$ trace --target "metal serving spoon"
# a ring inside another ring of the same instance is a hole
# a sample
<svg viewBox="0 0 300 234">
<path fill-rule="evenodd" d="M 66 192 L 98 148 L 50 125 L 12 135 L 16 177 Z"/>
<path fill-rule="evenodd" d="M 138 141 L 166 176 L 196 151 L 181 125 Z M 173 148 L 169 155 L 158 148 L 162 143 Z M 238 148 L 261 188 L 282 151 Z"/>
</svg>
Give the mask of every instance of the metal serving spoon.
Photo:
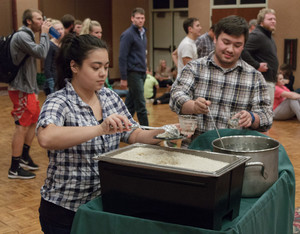
<svg viewBox="0 0 300 234">
<path fill-rule="evenodd" d="M 132 129 L 138 128 L 145 129 L 151 129 L 149 130 L 157 129 L 155 130 L 160 129 L 165 130 L 166 133 L 167 131 L 168 137 L 166 138 L 176 138 L 180 137 L 180 132 L 176 126 L 174 125 L 164 125 L 160 127 L 142 126 L 144 125 L 137 124 L 133 124 L 129 127 Z"/>
<path fill-rule="evenodd" d="M 209 105 L 208 108 L 209 114 L 214 125 L 214 127 L 217 133 L 223 148 L 225 149 L 225 147 L 220 135 L 218 129 L 216 125 L 213 117 L 210 110 Z"/>
<path fill-rule="evenodd" d="M 164 130 L 167 134 L 166 138 L 179 138 L 180 136 L 180 132 L 178 128 L 174 125 L 164 125 L 160 127 L 154 127 L 141 125 L 137 123 L 138 124 L 133 124 L 128 127 L 131 129 L 137 129 L 137 128 L 153 130 L 157 130 L 161 129 Z M 111 128 L 113 128 L 112 125 Z"/>
</svg>

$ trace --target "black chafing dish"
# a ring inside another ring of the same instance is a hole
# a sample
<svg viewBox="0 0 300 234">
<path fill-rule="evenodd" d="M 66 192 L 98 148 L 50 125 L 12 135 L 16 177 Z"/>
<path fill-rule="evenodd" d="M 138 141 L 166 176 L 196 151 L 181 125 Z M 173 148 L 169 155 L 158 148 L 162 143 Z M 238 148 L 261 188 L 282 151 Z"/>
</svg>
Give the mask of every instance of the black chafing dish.
<svg viewBox="0 0 300 234">
<path fill-rule="evenodd" d="M 100 178 L 103 204 L 104 211 L 132 216 L 174 223 L 218 230 L 221 229 L 222 219 L 226 216 L 232 219 L 238 216 L 240 204 L 245 163 L 251 158 L 211 152 L 172 148 L 141 144 L 134 144 L 94 158 L 99 161 Z M 198 171 L 166 166 L 162 166 L 114 158 L 119 153 L 135 148 L 150 148 L 184 153 L 229 163 L 228 165 L 212 173 L 203 171 Z"/>
</svg>

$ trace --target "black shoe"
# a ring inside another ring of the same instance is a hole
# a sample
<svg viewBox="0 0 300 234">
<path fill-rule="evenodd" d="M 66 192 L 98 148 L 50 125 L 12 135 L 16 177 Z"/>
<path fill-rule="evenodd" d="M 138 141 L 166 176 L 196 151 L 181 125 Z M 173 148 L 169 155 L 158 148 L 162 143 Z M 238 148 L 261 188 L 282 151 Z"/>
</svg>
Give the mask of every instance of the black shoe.
<svg viewBox="0 0 300 234">
<path fill-rule="evenodd" d="M 22 167 L 19 167 L 16 171 L 12 171 L 11 168 L 8 173 L 8 178 L 13 179 L 31 179 L 35 178 L 36 175 L 33 173 L 29 171 L 24 170 Z"/>
<path fill-rule="evenodd" d="M 33 162 L 33 161 L 29 155 L 27 160 L 26 160 L 22 157 L 20 160 L 20 166 L 26 169 L 33 170 L 38 170 L 39 168 L 39 166 Z"/>
</svg>

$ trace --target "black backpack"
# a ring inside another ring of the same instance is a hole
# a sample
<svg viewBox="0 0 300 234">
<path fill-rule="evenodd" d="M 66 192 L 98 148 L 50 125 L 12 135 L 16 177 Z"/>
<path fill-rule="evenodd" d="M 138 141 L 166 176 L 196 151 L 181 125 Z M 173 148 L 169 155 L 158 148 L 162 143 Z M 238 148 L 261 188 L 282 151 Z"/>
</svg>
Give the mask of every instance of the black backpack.
<svg viewBox="0 0 300 234">
<path fill-rule="evenodd" d="M 25 30 L 19 30 L 7 36 L 1 36 L 0 39 L 0 82 L 9 83 L 13 81 L 17 74 L 19 69 L 25 62 L 29 55 L 26 55 L 19 65 L 14 65 L 12 59 L 10 51 L 10 46 L 11 40 L 15 33 L 17 33 L 21 31 L 28 33 L 31 37 L 34 42 L 34 38 L 31 33 Z"/>
</svg>

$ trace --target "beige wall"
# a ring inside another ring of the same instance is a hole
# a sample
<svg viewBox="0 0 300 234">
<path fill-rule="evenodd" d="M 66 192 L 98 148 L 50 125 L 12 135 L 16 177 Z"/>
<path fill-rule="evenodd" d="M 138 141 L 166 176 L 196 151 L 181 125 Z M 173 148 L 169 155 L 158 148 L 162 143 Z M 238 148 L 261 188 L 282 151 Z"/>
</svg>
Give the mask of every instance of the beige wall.
<svg viewBox="0 0 300 234">
<path fill-rule="evenodd" d="M 196 0 L 189 0 L 189 17 L 194 17 L 199 18 L 200 23 L 202 27 L 202 33 L 204 33 L 208 31 L 211 25 L 210 24 L 210 0 L 200 0 L 202 1 Z"/>
<path fill-rule="evenodd" d="M 0 28 L 1 36 L 4 35 L 8 35 L 13 31 L 12 8 L 12 1 L 10 0 L 1 0 L 0 3 L 1 14 L 0 15 L 0 22 L 7 22 L 5 23 L 0 23 Z"/>
</svg>

